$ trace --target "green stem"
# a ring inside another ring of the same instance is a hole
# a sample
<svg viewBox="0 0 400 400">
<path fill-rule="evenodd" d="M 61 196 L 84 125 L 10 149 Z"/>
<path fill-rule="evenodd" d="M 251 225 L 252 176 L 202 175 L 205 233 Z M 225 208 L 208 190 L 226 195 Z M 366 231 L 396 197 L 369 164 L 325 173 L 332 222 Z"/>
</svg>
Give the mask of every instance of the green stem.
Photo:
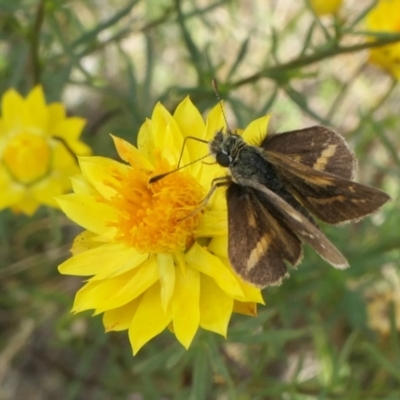
<svg viewBox="0 0 400 400">
<path fill-rule="evenodd" d="M 397 85 L 397 80 L 393 79 L 391 85 L 387 91 L 365 115 L 363 115 L 359 122 L 358 126 L 348 133 L 348 137 L 350 137 L 354 135 L 362 129 L 365 123 L 369 122 L 372 116 L 386 101 L 390 96 Z"/>
<path fill-rule="evenodd" d="M 326 117 L 326 120 L 330 121 L 333 117 L 349 90 L 352 86 L 354 83 L 356 79 L 366 67 L 366 63 L 363 63 L 356 71 L 353 75 L 348 81 L 343 84 L 337 96 L 333 102 L 328 113 Z"/>
<path fill-rule="evenodd" d="M 367 42 L 349 46 L 343 46 L 335 42 L 333 42 L 331 46 L 323 49 L 313 54 L 295 59 L 283 64 L 272 67 L 266 68 L 246 78 L 244 78 L 232 83 L 231 87 L 234 88 L 242 86 L 246 84 L 255 82 L 261 78 L 268 77 L 275 80 L 289 71 L 307 66 L 315 63 L 324 59 L 330 58 L 338 55 L 360 51 L 371 48 L 378 47 L 389 44 L 395 43 L 400 41 L 400 34 L 396 35 L 392 35 L 372 42 Z"/>
<path fill-rule="evenodd" d="M 31 36 L 30 44 L 31 48 L 31 57 L 33 73 L 33 80 L 35 86 L 41 82 L 40 75 L 41 77 L 41 69 L 39 53 L 40 33 L 44 18 L 44 13 L 45 9 L 44 0 L 41 0 L 38 6 Z"/>
</svg>

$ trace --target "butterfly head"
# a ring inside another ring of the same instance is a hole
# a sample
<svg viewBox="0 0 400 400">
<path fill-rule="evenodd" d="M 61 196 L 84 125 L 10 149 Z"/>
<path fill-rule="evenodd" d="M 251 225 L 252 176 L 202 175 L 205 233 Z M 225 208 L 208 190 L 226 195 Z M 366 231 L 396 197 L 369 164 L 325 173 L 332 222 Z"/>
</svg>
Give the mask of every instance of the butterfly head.
<svg viewBox="0 0 400 400">
<path fill-rule="evenodd" d="M 239 135 L 229 132 L 225 134 L 220 129 L 216 134 L 209 144 L 210 152 L 215 155 L 216 160 L 219 165 L 223 167 L 229 167 L 237 156 L 239 149 L 244 145 L 244 141 Z"/>
</svg>

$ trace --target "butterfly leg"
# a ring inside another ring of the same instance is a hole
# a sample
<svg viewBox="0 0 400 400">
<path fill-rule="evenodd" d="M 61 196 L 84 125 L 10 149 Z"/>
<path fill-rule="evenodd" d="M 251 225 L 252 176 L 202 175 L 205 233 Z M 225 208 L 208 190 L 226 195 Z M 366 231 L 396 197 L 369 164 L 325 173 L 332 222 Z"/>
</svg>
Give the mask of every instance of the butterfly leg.
<svg viewBox="0 0 400 400">
<path fill-rule="evenodd" d="M 219 187 L 228 185 L 231 181 L 231 179 L 228 175 L 223 177 L 219 177 L 212 180 L 212 184 L 211 188 L 204 199 L 199 202 L 199 206 L 197 207 L 185 217 L 179 220 L 180 221 L 193 216 L 194 215 L 207 205 L 207 204 L 217 188 Z"/>
<path fill-rule="evenodd" d="M 216 189 L 222 186 L 225 186 L 231 183 L 231 178 L 228 176 L 222 176 L 224 177 L 219 177 L 212 180 L 212 184 L 211 188 L 204 199 L 199 203 L 202 204 L 206 205 L 211 197 L 214 193 Z"/>
<path fill-rule="evenodd" d="M 208 144 L 209 142 L 205 140 L 196 137 L 190 136 L 188 136 L 184 138 L 183 144 L 181 150 L 180 155 L 178 160 L 177 169 L 179 169 L 181 160 L 183 155 L 184 150 L 186 145 L 186 141 L 189 139 L 195 140 L 200 142 Z"/>
</svg>

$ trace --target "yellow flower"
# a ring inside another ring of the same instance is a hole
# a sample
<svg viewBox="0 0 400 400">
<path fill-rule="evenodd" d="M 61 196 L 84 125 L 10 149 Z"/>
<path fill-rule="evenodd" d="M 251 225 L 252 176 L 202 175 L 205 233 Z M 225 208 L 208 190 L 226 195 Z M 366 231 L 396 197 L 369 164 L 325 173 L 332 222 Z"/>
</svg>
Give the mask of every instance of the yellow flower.
<svg viewBox="0 0 400 400">
<path fill-rule="evenodd" d="M 375 32 L 400 33 L 400 0 L 379 0 L 376 6 L 367 15 L 366 20 L 367 30 Z M 370 52 L 369 62 L 379 66 L 393 75 L 396 79 L 400 79 L 400 42 L 391 44 L 371 49 Z"/>
<path fill-rule="evenodd" d="M 199 112 L 188 98 L 179 104 L 173 116 L 159 103 L 155 108 L 151 118 L 142 125 L 138 135 L 138 149 L 120 138 L 113 138 L 119 155 L 127 164 L 100 157 L 80 157 L 82 174 L 73 179 L 74 193 L 59 197 L 59 204 L 68 217 L 86 229 L 75 239 L 72 250 L 73 256 L 58 267 L 62 274 L 92 276 L 76 295 L 73 312 L 95 309 L 94 314 L 103 313 L 103 322 L 106 331 L 128 330 L 134 354 L 147 342 L 168 327 L 185 347 L 189 347 L 199 327 L 226 336 L 228 323 L 233 312 L 256 316 L 256 303 L 264 303 L 260 291 L 244 282 L 233 272 L 227 258 L 227 217 L 224 191 L 219 189 L 207 206 L 201 208 L 201 202 L 211 188 L 213 178 L 223 175 L 223 170 L 215 164 L 196 162 L 150 184 L 148 178 L 176 169 L 181 149 L 183 149 L 181 165 L 186 165 L 208 154 L 207 144 L 188 139 L 183 148 L 184 137 L 191 136 L 209 141 L 225 124 L 219 105 L 211 111 L 205 124 Z M 246 130 L 258 135 L 266 129 L 267 121 L 267 116 Z"/>
<path fill-rule="evenodd" d="M 378 280 L 374 285 L 366 291 L 368 301 L 367 306 L 368 323 L 369 327 L 385 337 L 389 336 L 391 331 L 391 327 L 390 308 L 392 303 L 394 309 L 396 329 L 400 331 L 400 277 L 395 267 L 387 265 L 383 270 L 384 279 Z"/>
<path fill-rule="evenodd" d="M 315 13 L 316 14 L 320 16 L 326 15 L 333 14 L 337 13 L 342 4 L 342 0 L 308 0 L 311 7 Z"/>
<path fill-rule="evenodd" d="M 0 210 L 10 206 L 15 212 L 22 212 L 31 216 L 41 204 L 58 207 L 53 197 L 64 193 L 71 188 L 70 176 L 76 174 L 79 170 L 77 163 L 70 151 L 82 155 L 90 154 L 90 149 L 78 139 L 85 122 L 82 118 L 66 118 L 64 106 L 60 103 L 52 103 L 47 106 L 41 86 L 36 86 L 25 99 L 13 89 L 8 90 L 2 97 L 2 116 L 0 120 Z"/>
</svg>

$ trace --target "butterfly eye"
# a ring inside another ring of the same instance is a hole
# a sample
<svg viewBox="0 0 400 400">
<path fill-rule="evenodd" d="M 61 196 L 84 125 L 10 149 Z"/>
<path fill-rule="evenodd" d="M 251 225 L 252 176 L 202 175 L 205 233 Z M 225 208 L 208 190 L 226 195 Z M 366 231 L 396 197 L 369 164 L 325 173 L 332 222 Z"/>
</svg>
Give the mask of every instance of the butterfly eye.
<svg viewBox="0 0 400 400">
<path fill-rule="evenodd" d="M 231 163 L 231 159 L 229 155 L 225 153 L 221 152 L 218 152 L 216 155 L 216 160 L 219 165 L 223 167 L 229 167 Z"/>
</svg>

